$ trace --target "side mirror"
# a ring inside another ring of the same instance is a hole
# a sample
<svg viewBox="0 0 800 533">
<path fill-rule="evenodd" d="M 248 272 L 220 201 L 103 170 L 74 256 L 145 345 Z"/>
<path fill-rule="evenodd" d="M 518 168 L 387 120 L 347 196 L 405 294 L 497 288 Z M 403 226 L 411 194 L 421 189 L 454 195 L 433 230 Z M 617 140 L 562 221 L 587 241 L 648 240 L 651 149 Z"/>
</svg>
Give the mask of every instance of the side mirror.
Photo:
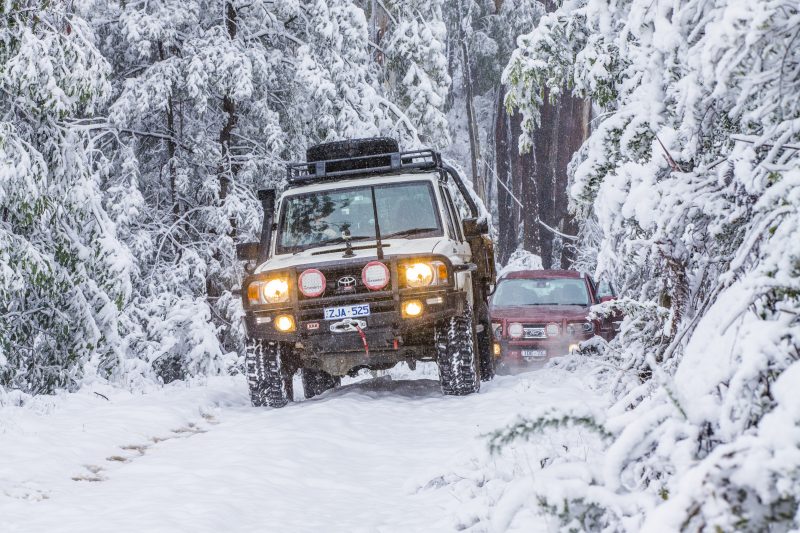
<svg viewBox="0 0 800 533">
<path fill-rule="evenodd" d="M 616 297 L 612 295 L 608 295 L 600 297 L 600 302 L 603 303 L 616 300 Z"/>
<path fill-rule="evenodd" d="M 256 242 L 250 242 L 246 243 L 236 244 L 236 251 L 237 259 L 241 261 L 254 262 L 258 260 L 259 254 L 259 249 L 260 243 Z"/>
<path fill-rule="evenodd" d="M 467 238 L 480 236 L 489 232 L 488 223 L 485 219 L 467 218 L 463 220 L 462 224 L 464 234 Z"/>
</svg>

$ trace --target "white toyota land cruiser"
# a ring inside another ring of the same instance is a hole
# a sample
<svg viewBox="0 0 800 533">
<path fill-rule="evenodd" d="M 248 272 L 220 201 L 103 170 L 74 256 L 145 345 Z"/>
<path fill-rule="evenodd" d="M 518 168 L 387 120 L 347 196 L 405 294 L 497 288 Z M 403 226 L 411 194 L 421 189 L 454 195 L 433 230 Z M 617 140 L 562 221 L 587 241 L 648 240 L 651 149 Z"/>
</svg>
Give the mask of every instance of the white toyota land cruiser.
<svg viewBox="0 0 800 533">
<path fill-rule="evenodd" d="M 299 370 L 307 399 L 338 385 L 343 375 L 354 375 L 362 368 L 387 369 L 404 360 L 413 370 L 417 361 L 436 361 L 443 394 L 463 395 L 479 391 L 480 382 L 495 376 L 487 298 L 495 282 L 493 249 L 485 220 L 479 220 L 478 209 L 459 175 L 432 150 L 400 152 L 394 139 L 377 138 L 329 143 L 309 148 L 306 162 L 288 166 L 288 185 L 275 212 L 275 190 L 258 191 L 265 212 L 260 242 L 237 245 L 238 258 L 247 262 L 242 294 L 248 340 L 246 367 L 252 404 L 281 407 L 292 400 L 292 377 Z M 458 205 L 466 206 L 471 216 L 462 219 Z"/>
</svg>

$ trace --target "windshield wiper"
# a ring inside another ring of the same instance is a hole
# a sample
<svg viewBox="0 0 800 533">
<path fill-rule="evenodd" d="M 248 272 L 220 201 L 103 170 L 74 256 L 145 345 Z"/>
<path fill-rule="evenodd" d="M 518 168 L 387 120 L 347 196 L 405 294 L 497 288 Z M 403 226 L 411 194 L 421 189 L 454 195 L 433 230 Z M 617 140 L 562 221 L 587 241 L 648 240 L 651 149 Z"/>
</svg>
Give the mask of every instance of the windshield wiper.
<svg viewBox="0 0 800 533">
<path fill-rule="evenodd" d="M 387 238 L 400 237 L 413 235 L 423 233 L 433 232 L 438 231 L 439 228 L 412 228 L 388 234 L 382 235 L 382 238 L 386 239 Z"/>
<path fill-rule="evenodd" d="M 354 237 L 350 237 L 349 239 L 345 239 L 342 237 L 336 237 L 336 238 L 312 244 L 304 247 L 301 249 L 294 252 L 293 255 L 296 255 L 310 249 L 315 248 L 331 245 L 338 244 L 344 244 L 347 240 L 354 241 L 358 241 L 371 240 L 374 238 L 370 236 L 358 236 Z"/>
<path fill-rule="evenodd" d="M 339 244 L 344 243 L 349 240 L 349 241 L 353 241 L 374 240 L 374 237 L 368 236 L 356 236 L 354 237 L 350 237 L 346 239 L 343 237 L 339 237 L 329 240 L 324 241 L 316 244 L 315 246 L 324 246 L 332 244 Z"/>
</svg>

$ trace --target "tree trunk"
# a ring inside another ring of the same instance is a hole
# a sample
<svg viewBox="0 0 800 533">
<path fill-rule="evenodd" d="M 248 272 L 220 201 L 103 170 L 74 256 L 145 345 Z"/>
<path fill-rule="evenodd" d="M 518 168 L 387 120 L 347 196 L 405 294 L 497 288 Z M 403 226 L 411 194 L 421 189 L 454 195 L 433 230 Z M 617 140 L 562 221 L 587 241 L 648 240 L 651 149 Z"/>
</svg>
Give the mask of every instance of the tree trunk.
<svg viewBox="0 0 800 533">
<path fill-rule="evenodd" d="M 179 207 L 177 199 L 176 186 L 176 170 L 175 166 L 176 146 L 175 137 L 176 139 L 176 133 L 174 125 L 174 102 L 171 95 L 168 99 L 168 105 L 166 114 L 168 139 L 166 140 L 167 146 L 168 160 L 167 165 L 169 177 L 169 181 L 170 199 L 172 206 L 173 219 L 177 219 L 179 215 Z M 164 50 L 163 43 L 159 42 L 157 46 L 159 54 L 159 58 L 162 62 L 167 58 Z"/>
<path fill-rule="evenodd" d="M 481 159 L 479 134 L 476 116 L 474 106 L 474 94 L 471 71 L 466 43 L 462 39 L 462 59 L 464 63 L 464 70 L 466 110 L 470 149 L 472 178 L 474 186 L 478 196 L 485 205 L 487 204 L 486 195 L 486 189 L 481 170 L 480 159 Z"/>
<path fill-rule="evenodd" d="M 518 221 L 516 215 L 518 211 L 518 207 L 509 189 L 513 190 L 513 184 L 511 168 L 511 147 L 515 145 L 511 137 L 510 118 L 506 112 L 504 104 L 505 92 L 504 87 L 499 87 L 496 106 L 494 134 L 495 154 L 495 172 L 497 184 L 497 202 L 498 228 L 497 259 L 500 264 L 506 264 L 510 255 L 517 247 L 517 235 Z"/>
<path fill-rule="evenodd" d="M 557 164 L 560 138 L 559 132 L 561 109 L 560 104 L 552 105 L 545 103 L 540 110 L 541 116 L 540 126 L 534 133 L 533 151 L 535 159 L 533 174 L 533 178 L 539 186 L 539 205 L 538 218 L 551 227 L 557 227 L 554 221 L 566 214 L 556 212 L 556 197 L 560 194 L 566 196 L 566 190 L 558 190 L 557 185 L 559 168 Z M 552 264 L 553 239 L 554 235 L 545 229 L 548 234 L 543 236 L 539 243 L 539 252 L 544 268 L 551 268 Z M 546 103 L 549 99 L 549 91 L 545 90 L 544 99 Z M 562 171 L 566 172 L 566 166 Z"/>
<path fill-rule="evenodd" d="M 520 113 L 511 117 L 512 153 L 512 174 L 514 185 L 514 190 L 522 205 L 519 209 L 519 219 L 518 226 L 521 233 L 516 247 L 541 255 L 541 245 L 542 237 L 538 221 L 538 217 L 541 207 L 541 191 L 540 184 L 535 180 L 536 152 L 520 153 L 518 147 L 518 140 L 522 132 L 522 117 Z"/>
<path fill-rule="evenodd" d="M 566 234 L 576 234 L 577 227 L 568 210 L 569 201 L 567 167 L 572 157 L 589 135 L 590 102 L 573 97 L 566 88 L 554 105 L 548 102 L 549 94 L 545 93 L 545 103 L 541 109 L 541 124 L 533 133 L 533 150 L 526 154 L 518 154 L 518 141 L 521 131 L 521 115 L 508 116 L 503 103 L 505 92 L 502 87 L 497 98 L 494 139 L 497 186 L 497 207 L 499 234 L 498 247 L 498 260 L 502 265 L 516 249 L 521 248 L 541 256 L 544 268 L 567 268 L 572 260 L 561 238 L 541 225 L 539 221 Z M 553 0 L 546 0 L 548 12 L 556 8 Z M 495 0 L 496 12 L 502 8 L 503 0 Z M 512 198 L 512 193 L 522 205 Z M 510 188 L 511 194 L 503 186 Z"/>
<path fill-rule="evenodd" d="M 569 183 L 567 169 L 573 155 L 580 148 L 588 133 L 588 114 L 589 102 L 575 97 L 565 90 L 553 105 L 548 102 L 549 93 L 545 92 L 545 103 L 541 109 L 541 125 L 533 132 L 533 140 L 535 159 L 534 178 L 539 185 L 539 217 L 544 223 L 565 233 L 574 235 L 577 231 L 577 225 L 568 210 L 569 197 L 568 192 Z M 561 238 L 548 230 L 544 229 L 539 249 L 544 268 L 567 268 L 571 261 L 571 254 L 567 253 L 568 249 L 559 245 Z"/>
<path fill-rule="evenodd" d="M 219 180 L 220 184 L 219 197 L 222 202 L 227 196 L 229 184 L 232 176 L 236 173 L 236 167 L 231 161 L 231 152 L 230 148 L 233 128 L 234 129 L 237 121 L 236 108 L 236 102 L 227 94 L 223 96 L 222 109 L 227 116 L 219 137 L 222 158 L 219 171 Z M 237 14 L 235 6 L 230 1 L 225 3 L 225 25 L 229 36 L 232 41 L 236 37 L 237 29 Z"/>
<path fill-rule="evenodd" d="M 567 94 L 560 97 L 556 104 L 545 103 L 541 110 L 541 125 L 533 132 L 533 150 L 526 154 L 519 154 L 517 141 L 522 131 L 520 114 L 509 117 L 503 104 L 504 93 L 501 89 L 498 96 L 495 129 L 495 165 L 498 182 L 498 223 L 500 234 L 498 244 L 498 260 L 503 264 L 516 249 L 521 248 L 541 256 L 544 268 L 568 268 L 572 256 L 560 237 L 540 225 L 539 220 L 563 233 L 575 235 L 578 227 L 568 211 L 568 184 L 567 167 L 572 157 L 588 135 L 590 103 Z M 502 185 L 506 185 L 522 205 L 522 209 Z"/>
<path fill-rule="evenodd" d="M 479 132 L 474 106 L 474 88 L 469 53 L 463 26 L 459 24 L 459 37 L 462 56 L 462 63 L 465 94 L 467 127 L 469 136 L 471 167 L 473 186 L 482 202 L 487 205 L 485 180 L 482 174 Z M 460 18 L 463 22 L 464 16 L 461 1 L 458 2 Z"/>
<path fill-rule="evenodd" d="M 172 205 L 173 218 L 177 220 L 180 211 L 177 199 L 176 186 L 176 167 L 175 163 L 176 149 L 176 145 L 174 139 L 176 135 L 174 124 L 173 98 L 170 96 L 168 100 L 167 119 L 167 130 L 170 138 L 167 142 L 169 162 L 170 198 Z"/>
</svg>

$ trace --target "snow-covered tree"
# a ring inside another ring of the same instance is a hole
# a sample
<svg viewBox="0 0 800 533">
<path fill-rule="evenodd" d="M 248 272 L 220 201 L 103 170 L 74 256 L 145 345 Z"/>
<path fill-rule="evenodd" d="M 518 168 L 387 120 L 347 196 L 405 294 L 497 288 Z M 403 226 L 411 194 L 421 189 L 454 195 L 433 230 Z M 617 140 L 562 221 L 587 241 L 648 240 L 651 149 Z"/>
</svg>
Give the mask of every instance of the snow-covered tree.
<svg viewBox="0 0 800 533">
<path fill-rule="evenodd" d="M 606 420 L 597 421 L 614 436 L 600 464 L 584 464 L 568 484 L 537 497 L 543 505 L 563 518 L 565 526 L 612 531 L 648 528 L 711 530 L 781 531 L 800 527 L 800 432 L 800 402 L 792 388 L 800 372 L 800 286 L 800 234 L 800 41 L 800 10 L 796 2 L 781 0 L 755 2 L 690 0 L 603 2 L 588 0 L 565 0 L 555 12 L 546 15 L 534 31 L 522 37 L 504 76 L 511 88 L 506 104 L 525 113 L 522 149 L 527 147 L 545 88 L 553 95 L 567 87 L 601 107 L 601 120 L 573 162 L 571 196 L 591 243 L 598 251 L 597 272 L 621 280 L 629 300 L 618 303 L 628 314 L 621 336 L 604 355 L 621 371 L 611 384 L 617 402 Z"/>
<path fill-rule="evenodd" d="M 95 114 L 109 95 L 109 65 L 97 50 L 92 31 L 85 21 L 70 12 L 66 2 L 27 2 L 24 7 L 7 2 L 0 6 L 0 197 L 0 385 L 33 393 L 48 392 L 60 387 L 76 388 L 87 371 L 107 376 L 119 365 L 118 315 L 130 299 L 132 261 L 127 248 L 118 241 L 115 224 L 103 206 L 104 160 L 77 121 Z"/>
<path fill-rule="evenodd" d="M 386 65 L 390 99 L 399 110 L 392 110 L 396 116 L 405 116 L 408 122 L 399 124 L 410 131 L 399 133 L 416 137 L 408 140 L 441 149 L 448 145 L 450 140 L 447 121 L 444 111 L 451 81 L 448 71 L 446 48 L 447 29 L 444 23 L 442 10 L 443 0 L 391 1 L 382 3 L 388 9 L 387 14 L 391 22 L 384 40 L 383 49 L 386 55 Z"/>
<path fill-rule="evenodd" d="M 297 36 L 304 42 L 297 50 L 297 88 L 303 88 L 295 93 L 299 96 L 298 110 L 303 109 L 305 120 L 310 126 L 308 133 L 311 138 L 322 141 L 375 136 L 388 131 L 391 127 L 384 101 L 375 83 L 376 67 L 372 62 L 370 54 L 367 21 L 364 11 L 351 2 L 318 0 L 305 10 L 305 16 L 310 19 Z"/>
</svg>

